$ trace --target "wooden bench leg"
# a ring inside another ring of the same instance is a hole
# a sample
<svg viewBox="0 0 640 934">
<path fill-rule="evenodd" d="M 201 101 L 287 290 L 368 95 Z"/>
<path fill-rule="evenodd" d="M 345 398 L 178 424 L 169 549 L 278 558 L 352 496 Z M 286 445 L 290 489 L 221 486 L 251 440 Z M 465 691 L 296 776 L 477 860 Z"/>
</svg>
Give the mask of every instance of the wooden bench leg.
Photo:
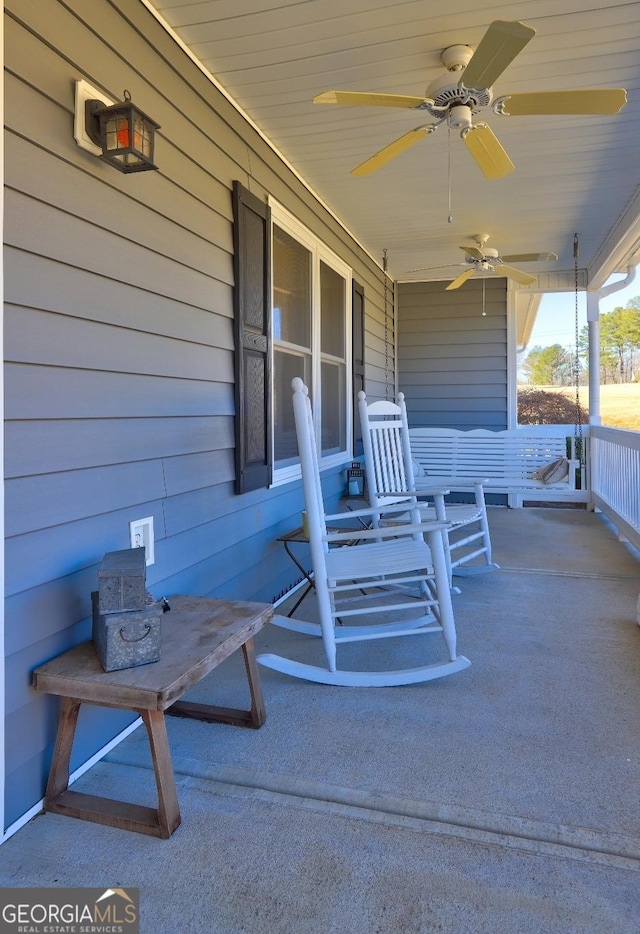
<svg viewBox="0 0 640 934">
<path fill-rule="evenodd" d="M 244 710 L 188 701 L 176 701 L 165 713 L 179 717 L 197 719 L 207 722 L 216 722 L 258 729 L 263 725 L 266 719 L 266 714 L 259 674 L 255 653 L 253 638 L 249 638 L 242 646 L 244 661 L 251 698 L 251 710 Z"/>
<path fill-rule="evenodd" d="M 253 638 L 249 638 L 242 648 L 252 702 L 251 709 L 252 726 L 256 729 L 263 725 L 266 720 L 266 713 L 259 674 L 256 658 Z"/>
<path fill-rule="evenodd" d="M 173 768 L 170 753 L 164 715 L 163 711 L 149 710 L 139 710 L 148 734 L 158 795 L 158 820 L 161 837 L 168 838 L 179 825 L 181 821 Z"/>
<path fill-rule="evenodd" d="M 57 736 L 45 797 L 45 811 L 62 794 L 68 789 L 70 760 L 80 706 L 80 702 L 72 698 L 62 697 L 61 703 Z"/>
<path fill-rule="evenodd" d="M 81 701 L 62 696 L 57 737 L 44 802 L 44 810 L 49 812 L 168 839 L 179 825 L 181 820 L 164 716 L 162 711 L 135 710 L 142 718 L 148 733 L 158 796 L 158 809 L 75 791 L 68 789 L 70 760 Z"/>
</svg>

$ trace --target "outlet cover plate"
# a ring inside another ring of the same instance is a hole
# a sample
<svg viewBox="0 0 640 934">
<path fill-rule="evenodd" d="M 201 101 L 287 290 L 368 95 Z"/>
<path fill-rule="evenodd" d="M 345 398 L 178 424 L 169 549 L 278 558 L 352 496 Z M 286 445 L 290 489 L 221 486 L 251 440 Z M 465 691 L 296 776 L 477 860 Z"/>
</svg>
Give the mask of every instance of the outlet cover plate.
<svg viewBox="0 0 640 934">
<path fill-rule="evenodd" d="M 152 565 L 155 561 L 154 538 L 154 521 L 153 516 L 140 519 L 129 522 L 130 534 L 130 547 L 133 548 L 145 546 L 145 559 L 146 566 Z"/>
</svg>

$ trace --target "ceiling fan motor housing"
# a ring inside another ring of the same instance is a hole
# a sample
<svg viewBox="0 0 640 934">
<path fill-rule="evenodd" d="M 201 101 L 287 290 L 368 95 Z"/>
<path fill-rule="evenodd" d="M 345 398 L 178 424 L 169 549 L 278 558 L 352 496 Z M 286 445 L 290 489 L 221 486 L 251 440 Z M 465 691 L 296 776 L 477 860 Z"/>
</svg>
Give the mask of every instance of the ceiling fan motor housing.
<svg viewBox="0 0 640 934">
<path fill-rule="evenodd" d="M 482 252 L 482 256 L 474 256 L 468 253 L 464 256 L 467 264 L 473 266 L 478 273 L 487 273 L 494 272 L 495 266 L 500 261 L 500 256 L 498 250 L 494 248 L 487 248 L 481 245 Z"/>
<path fill-rule="evenodd" d="M 482 109 L 489 106 L 493 98 L 492 89 L 468 89 L 457 82 L 452 74 L 448 72 L 440 76 L 430 83 L 425 92 L 425 96 L 428 102 L 426 108 L 435 117 L 442 117 L 446 111 L 450 112 L 453 108 L 464 106 L 473 114 L 477 114 Z"/>
</svg>

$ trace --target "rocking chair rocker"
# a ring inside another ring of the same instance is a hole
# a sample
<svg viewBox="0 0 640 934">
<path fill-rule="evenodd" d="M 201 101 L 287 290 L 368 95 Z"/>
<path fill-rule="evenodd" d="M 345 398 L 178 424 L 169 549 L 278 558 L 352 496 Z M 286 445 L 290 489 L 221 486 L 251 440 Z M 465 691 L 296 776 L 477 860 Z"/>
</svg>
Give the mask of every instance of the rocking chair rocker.
<svg viewBox="0 0 640 934">
<path fill-rule="evenodd" d="M 402 501 L 418 506 L 421 521 L 438 520 L 447 523 L 443 538 L 450 585 L 452 574 L 463 576 L 494 570 L 499 566 L 492 562 L 491 542 L 482 480 L 466 481 L 467 486 L 473 482 L 475 503 L 466 504 L 448 504 L 444 497 L 455 484 L 455 478 L 428 476 L 415 478 L 404 395 L 400 391 L 397 403 L 382 401 L 367 404 L 365 392 L 358 393 L 360 418 L 365 455 L 365 468 L 370 506 L 377 508 Z M 408 514 L 403 517 L 379 520 L 380 525 L 415 520 Z M 466 566 L 476 558 L 482 558 L 484 563 Z M 433 503 L 417 500 L 433 499 Z"/>
<path fill-rule="evenodd" d="M 372 509 L 365 509 L 325 516 L 316 445 L 316 438 L 307 386 L 297 377 L 292 381 L 295 424 L 300 457 L 315 588 L 318 602 L 319 624 L 276 615 L 271 622 L 275 625 L 322 639 L 327 666 L 312 665 L 274 654 L 259 654 L 258 662 L 267 667 L 298 678 L 331 685 L 375 687 L 411 684 L 439 678 L 467 668 L 470 660 L 456 654 L 456 631 L 443 546 L 441 522 L 420 523 L 415 509 L 416 521 L 403 526 L 400 535 L 397 528 L 362 529 L 353 545 L 353 532 L 327 528 L 326 520 L 352 523 L 355 517 L 371 517 Z M 337 647 L 344 643 L 411 635 L 416 636 L 427 633 L 442 633 L 448 659 L 414 668 L 374 671 L 340 669 L 337 663 Z M 416 598 L 394 595 L 390 604 L 388 591 L 379 589 L 396 584 L 415 586 Z M 370 620 L 352 625 L 336 625 L 337 620 L 386 613 L 387 621 L 372 625 Z M 381 510 L 407 513 L 407 504 Z"/>
</svg>

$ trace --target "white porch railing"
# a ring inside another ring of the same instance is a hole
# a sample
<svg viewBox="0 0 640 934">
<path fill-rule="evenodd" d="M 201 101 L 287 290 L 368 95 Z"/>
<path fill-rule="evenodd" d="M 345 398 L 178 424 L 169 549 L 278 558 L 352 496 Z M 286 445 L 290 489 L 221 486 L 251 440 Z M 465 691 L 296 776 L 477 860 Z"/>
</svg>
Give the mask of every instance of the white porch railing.
<svg viewBox="0 0 640 934">
<path fill-rule="evenodd" d="M 640 432 L 600 426 L 590 426 L 590 447 L 592 505 L 603 512 L 617 528 L 620 535 L 640 550 Z"/>
</svg>

